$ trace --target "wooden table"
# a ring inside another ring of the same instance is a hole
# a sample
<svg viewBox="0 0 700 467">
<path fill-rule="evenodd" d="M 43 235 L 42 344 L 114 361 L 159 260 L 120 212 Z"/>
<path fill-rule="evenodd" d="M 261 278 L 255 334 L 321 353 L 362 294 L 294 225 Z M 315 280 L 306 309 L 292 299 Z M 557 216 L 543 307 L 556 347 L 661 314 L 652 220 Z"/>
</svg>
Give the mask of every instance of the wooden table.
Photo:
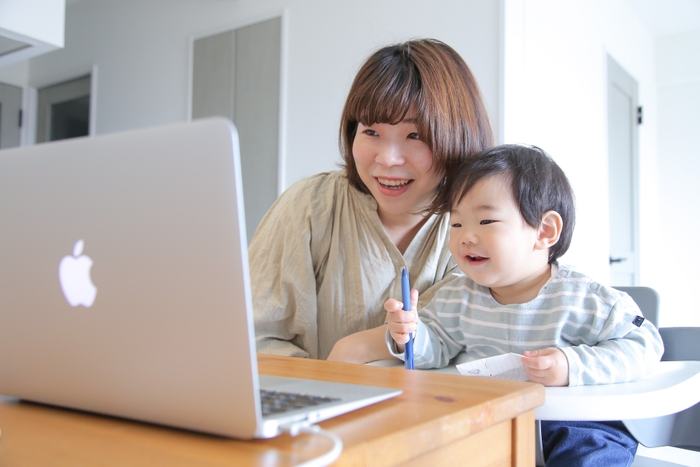
<svg viewBox="0 0 700 467">
<path fill-rule="evenodd" d="M 435 467 L 448 465 L 535 466 L 534 409 L 544 403 L 545 387 L 536 384 L 462 377 L 455 375 L 271 356 L 259 354 L 259 373 L 283 376 L 295 376 L 401 388 L 404 392 L 400 396 L 321 423 L 322 427 L 340 436 L 345 445 L 336 466 L 408 466 Z M 315 435 L 283 436 L 268 440 L 239 441 L 119 419 L 18 401 L 0 396 L 0 467 L 65 466 L 184 466 L 286 466 L 295 465 L 326 452 L 330 447 L 330 440 Z"/>
</svg>

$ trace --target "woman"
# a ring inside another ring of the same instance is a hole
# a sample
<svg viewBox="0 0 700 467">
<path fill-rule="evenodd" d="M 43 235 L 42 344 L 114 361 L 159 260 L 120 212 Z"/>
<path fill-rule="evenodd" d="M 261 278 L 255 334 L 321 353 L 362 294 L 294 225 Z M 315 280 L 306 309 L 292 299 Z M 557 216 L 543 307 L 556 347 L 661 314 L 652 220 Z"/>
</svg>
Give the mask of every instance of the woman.
<svg viewBox="0 0 700 467">
<path fill-rule="evenodd" d="M 448 251 L 448 218 L 426 211 L 460 160 L 492 145 L 492 132 L 476 81 L 462 58 L 448 45 L 433 39 L 421 39 L 384 47 L 373 54 L 360 69 L 350 90 L 341 119 L 339 143 L 344 162 L 343 170 L 315 175 L 292 185 L 275 203 L 263 219 L 254 236 L 249 249 L 257 346 L 258 352 L 363 363 L 391 356 L 376 334 L 385 332 L 383 303 L 387 298 L 400 296 L 400 273 L 404 267 L 409 271 L 412 287 L 420 290 L 421 305 L 430 299 L 439 285 L 460 273 Z"/>
</svg>

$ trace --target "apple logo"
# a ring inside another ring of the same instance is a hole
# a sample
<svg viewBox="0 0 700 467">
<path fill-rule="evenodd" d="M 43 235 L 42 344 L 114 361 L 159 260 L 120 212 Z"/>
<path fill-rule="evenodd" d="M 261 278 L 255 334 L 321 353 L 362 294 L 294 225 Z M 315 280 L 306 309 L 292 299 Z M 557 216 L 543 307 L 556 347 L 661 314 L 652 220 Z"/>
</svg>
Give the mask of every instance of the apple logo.
<svg viewBox="0 0 700 467">
<path fill-rule="evenodd" d="M 74 307 L 81 305 L 88 308 L 92 306 L 96 297 L 97 289 L 90 279 L 90 272 L 93 262 L 91 258 L 82 254 L 85 242 L 81 239 L 75 243 L 73 250 L 73 255 L 63 257 L 59 266 L 59 281 L 63 292 L 69 304 Z"/>
</svg>

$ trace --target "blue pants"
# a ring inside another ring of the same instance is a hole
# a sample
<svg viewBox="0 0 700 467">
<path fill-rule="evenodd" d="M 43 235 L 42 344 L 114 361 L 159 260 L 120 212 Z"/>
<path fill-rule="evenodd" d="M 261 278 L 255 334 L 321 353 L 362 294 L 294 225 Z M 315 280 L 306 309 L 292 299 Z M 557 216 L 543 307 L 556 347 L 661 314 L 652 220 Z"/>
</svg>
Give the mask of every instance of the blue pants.
<svg viewBox="0 0 700 467">
<path fill-rule="evenodd" d="M 638 443 L 627 430 L 622 422 L 543 421 L 541 425 L 544 458 L 547 467 L 629 467 L 632 463 L 637 450 Z"/>
</svg>

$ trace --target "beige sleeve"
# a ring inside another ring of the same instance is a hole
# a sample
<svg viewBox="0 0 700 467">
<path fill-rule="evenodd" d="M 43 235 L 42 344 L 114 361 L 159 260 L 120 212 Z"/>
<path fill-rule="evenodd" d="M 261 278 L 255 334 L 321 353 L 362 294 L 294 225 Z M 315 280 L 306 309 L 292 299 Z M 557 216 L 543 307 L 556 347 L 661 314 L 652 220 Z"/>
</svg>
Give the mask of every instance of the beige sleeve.
<svg viewBox="0 0 700 467">
<path fill-rule="evenodd" d="M 316 282 L 311 250 L 312 206 L 312 196 L 318 196 L 319 182 L 323 178 L 319 175 L 293 185 L 276 201 L 261 222 L 249 246 L 249 258 L 257 351 L 264 353 L 302 357 L 315 357 L 317 346 L 317 303 Z"/>
</svg>

